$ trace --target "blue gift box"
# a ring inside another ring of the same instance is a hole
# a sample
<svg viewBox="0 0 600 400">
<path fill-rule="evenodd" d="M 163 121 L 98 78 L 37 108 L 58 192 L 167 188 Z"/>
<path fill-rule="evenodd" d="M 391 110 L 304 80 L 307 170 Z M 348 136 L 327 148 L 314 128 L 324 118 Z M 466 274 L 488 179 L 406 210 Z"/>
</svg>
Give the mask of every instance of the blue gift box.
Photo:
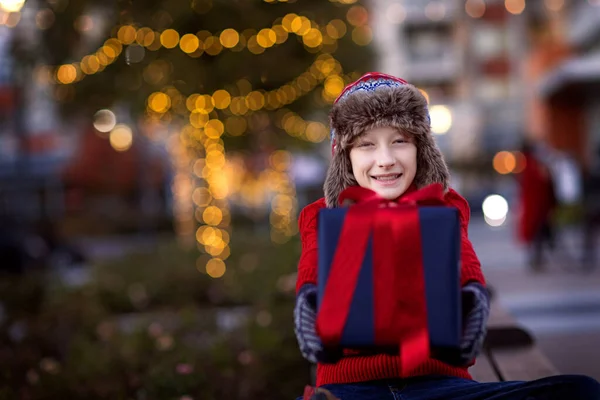
<svg viewBox="0 0 600 400">
<path fill-rule="evenodd" d="M 420 227 L 425 285 L 428 329 L 432 356 L 441 360 L 454 358 L 458 352 L 462 329 L 462 315 L 460 297 L 460 229 L 458 212 L 455 208 L 434 206 L 424 206 L 418 208 Z M 340 345 L 345 348 L 373 348 L 375 340 L 374 322 L 373 263 L 373 246 L 371 234 L 362 263 L 345 326 L 341 336 Z M 324 209 L 320 211 L 318 226 L 318 308 L 320 309 L 329 273 L 348 208 Z"/>
</svg>

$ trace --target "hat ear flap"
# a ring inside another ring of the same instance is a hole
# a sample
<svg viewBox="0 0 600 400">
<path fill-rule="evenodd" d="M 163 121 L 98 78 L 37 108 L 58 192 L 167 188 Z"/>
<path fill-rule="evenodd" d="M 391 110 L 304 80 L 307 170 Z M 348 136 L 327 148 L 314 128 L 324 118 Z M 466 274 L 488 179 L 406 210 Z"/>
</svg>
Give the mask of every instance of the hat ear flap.
<svg viewBox="0 0 600 400">
<path fill-rule="evenodd" d="M 442 153 L 437 146 L 434 139 L 430 133 L 426 135 L 419 135 L 417 141 L 422 143 L 417 143 L 417 172 L 414 181 L 417 187 L 420 188 L 427 186 L 433 183 L 441 183 L 446 191 L 449 187 L 450 175 Z"/>
<path fill-rule="evenodd" d="M 324 191 L 327 208 L 333 208 L 337 206 L 339 196 L 343 190 L 351 186 L 357 185 L 357 183 L 352 172 L 352 167 L 349 155 L 346 150 L 336 147 L 330 164 L 327 173 L 324 185 Z"/>
</svg>

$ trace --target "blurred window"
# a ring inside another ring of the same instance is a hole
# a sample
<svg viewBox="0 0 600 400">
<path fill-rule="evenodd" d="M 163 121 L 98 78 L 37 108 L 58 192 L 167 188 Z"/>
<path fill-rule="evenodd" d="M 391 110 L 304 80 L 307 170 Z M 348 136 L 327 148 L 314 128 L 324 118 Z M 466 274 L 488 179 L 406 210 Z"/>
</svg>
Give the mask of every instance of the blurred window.
<svg viewBox="0 0 600 400">
<path fill-rule="evenodd" d="M 472 35 L 474 53 L 477 58 L 484 59 L 492 58 L 498 56 L 507 52 L 507 37 L 505 29 L 495 26 L 487 26 L 483 25 L 475 30 L 476 34 Z"/>
<path fill-rule="evenodd" d="M 408 51 L 412 62 L 436 62 L 453 57 L 453 47 L 452 32 L 448 27 L 440 25 L 441 26 L 431 26 L 408 29 L 406 33 L 408 45 Z"/>
<path fill-rule="evenodd" d="M 499 77 L 482 77 L 477 85 L 477 93 L 480 98 L 487 100 L 493 100 L 504 99 L 510 95 L 510 87 L 509 82 L 507 79 Z"/>
</svg>

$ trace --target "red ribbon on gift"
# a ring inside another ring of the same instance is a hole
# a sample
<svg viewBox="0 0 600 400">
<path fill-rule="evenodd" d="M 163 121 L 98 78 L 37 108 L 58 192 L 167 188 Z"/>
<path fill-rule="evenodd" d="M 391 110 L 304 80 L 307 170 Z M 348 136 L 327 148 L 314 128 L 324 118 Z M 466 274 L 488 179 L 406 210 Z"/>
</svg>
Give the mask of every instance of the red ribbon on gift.
<svg viewBox="0 0 600 400">
<path fill-rule="evenodd" d="M 326 346 L 338 346 L 345 326 L 354 293 L 350 288 L 355 289 L 370 234 L 373 234 L 374 313 L 375 323 L 375 343 L 386 346 L 398 344 L 400 349 L 401 371 L 405 375 L 426 360 L 430 354 L 420 228 L 417 205 L 444 205 L 442 184 L 434 184 L 409 193 L 394 201 L 383 198 L 371 190 L 357 186 L 350 187 L 343 191 L 339 198 L 340 205 L 349 200 L 357 203 L 349 207 L 334 256 L 317 320 L 317 332 Z M 405 209 L 401 219 L 396 217 L 399 206 Z"/>
</svg>

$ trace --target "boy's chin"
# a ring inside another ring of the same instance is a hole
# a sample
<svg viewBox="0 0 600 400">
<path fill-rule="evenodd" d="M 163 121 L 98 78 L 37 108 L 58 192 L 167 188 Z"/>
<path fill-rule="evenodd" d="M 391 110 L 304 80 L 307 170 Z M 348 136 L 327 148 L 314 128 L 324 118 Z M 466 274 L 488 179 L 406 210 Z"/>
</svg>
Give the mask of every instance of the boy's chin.
<svg viewBox="0 0 600 400">
<path fill-rule="evenodd" d="M 373 188 L 374 191 L 381 197 L 388 200 L 394 200 L 398 198 L 403 195 L 406 191 L 406 188 L 402 188 L 396 187 L 394 188 Z"/>
</svg>

